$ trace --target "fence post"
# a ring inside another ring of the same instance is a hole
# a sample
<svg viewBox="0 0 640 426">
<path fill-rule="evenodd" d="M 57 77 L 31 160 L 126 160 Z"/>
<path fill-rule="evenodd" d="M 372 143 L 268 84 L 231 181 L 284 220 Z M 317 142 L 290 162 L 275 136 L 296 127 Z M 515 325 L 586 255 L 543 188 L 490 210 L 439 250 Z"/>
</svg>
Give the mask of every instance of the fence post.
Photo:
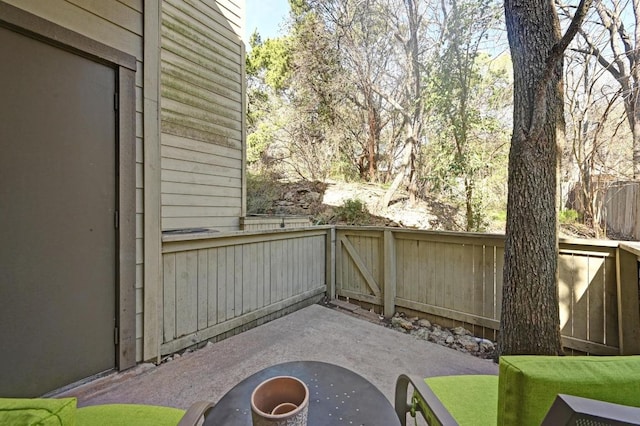
<svg viewBox="0 0 640 426">
<path fill-rule="evenodd" d="M 336 264 L 336 232 L 335 227 L 331 226 L 327 231 L 326 238 L 326 248 L 325 261 L 326 269 L 325 273 L 326 277 L 327 293 L 328 300 L 334 300 L 336 295 L 335 292 Z"/>
<path fill-rule="evenodd" d="M 383 251 L 384 267 L 384 316 L 388 318 L 392 317 L 395 312 L 396 284 L 396 269 L 397 267 L 396 262 L 395 239 L 392 230 L 384 230 L 384 237 Z"/>
<path fill-rule="evenodd" d="M 639 297 L 638 286 L 639 282 L 638 271 L 638 257 L 633 253 L 622 248 L 618 247 L 616 250 L 616 264 L 617 280 L 618 314 L 619 340 L 620 355 L 640 354 L 640 320 Z"/>
</svg>

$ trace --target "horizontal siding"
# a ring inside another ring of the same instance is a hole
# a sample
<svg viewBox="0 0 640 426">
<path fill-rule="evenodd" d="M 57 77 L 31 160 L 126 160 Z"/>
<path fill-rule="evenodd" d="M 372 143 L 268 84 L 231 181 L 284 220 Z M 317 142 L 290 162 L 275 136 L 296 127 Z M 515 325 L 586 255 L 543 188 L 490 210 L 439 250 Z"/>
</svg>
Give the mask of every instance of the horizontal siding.
<svg viewBox="0 0 640 426">
<path fill-rule="evenodd" d="M 221 216 L 185 217 L 163 217 L 162 221 L 163 229 L 171 230 L 172 229 L 195 228 L 208 228 L 223 231 L 233 231 L 239 229 L 239 216 Z"/>
<path fill-rule="evenodd" d="M 223 231 L 239 229 L 239 218 L 242 213 L 243 115 L 243 48 L 241 38 L 243 3 L 235 1 L 197 0 L 163 0 L 161 10 L 161 107 L 160 111 L 161 129 L 162 229 L 209 228 Z"/>
<path fill-rule="evenodd" d="M 229 23 L 215 3 L 207 4 L 201 1 L 165 0 L 162 4 L 161 49 L 161 120 L 163 133 L 206 142 L 238 150 L 242 150 L 242 72 L 243 60 L 241 39 L 229 27 Z"/>
</svg>

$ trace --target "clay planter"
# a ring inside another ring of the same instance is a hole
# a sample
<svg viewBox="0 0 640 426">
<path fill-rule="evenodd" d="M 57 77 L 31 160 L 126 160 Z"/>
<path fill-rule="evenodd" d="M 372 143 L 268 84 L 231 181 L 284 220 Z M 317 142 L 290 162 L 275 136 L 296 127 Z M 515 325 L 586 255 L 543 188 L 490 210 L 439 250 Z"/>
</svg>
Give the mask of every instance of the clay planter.
<svg viewBox="0 0 640 426">
<path fill-rule="evenodd" d="M 264 381 L 256 387 L 251 396 L 251 405 L 253 426 L 307 426 L 307 421 L 309 398 L 309 392 L 307 386 L 300 380 L 294 377 L 288 376 L 279 376 L 268 379 Z"/>
</svg>

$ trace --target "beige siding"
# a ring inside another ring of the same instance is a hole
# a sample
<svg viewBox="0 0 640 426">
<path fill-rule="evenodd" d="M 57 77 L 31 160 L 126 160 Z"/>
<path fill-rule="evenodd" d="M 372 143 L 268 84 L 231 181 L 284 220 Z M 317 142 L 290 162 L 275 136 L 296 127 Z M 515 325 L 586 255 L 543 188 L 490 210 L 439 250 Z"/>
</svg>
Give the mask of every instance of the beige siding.
<svg viewBox="0 0 640 426">
<path fill-rule="evenodd" d="M 242 25 L 242 3 L 233 1 L 193 0 L 163 0 L 161 12 L 161 121 L 162 229 L 205 228 L 220 230 L 237 230 L 242 211 L 243 157 L 243 49 L 240 37 Z"/>
<path fill-rule="evenodd" d="M 103 1 L 99 0 L 7 0 L 6 2 L 42 18 L 136 57 L 138 61 L 136 77 L 136 97 L 141 96 L 143 83 L 142 75 L 143 45 L 143 23 L 142 0 Z M 141 98 L 136 98 L 136 270 L 136 324 L 142 324 L 143 306 L 143 235 L 143 213 L 142 204 L 143 184 L 142 175 L 143 159 L 142 120 L 143 110 Z M 143 328 L 136 326 L 136 361 L 142 360 L 142 342 Z"/>
</svg>

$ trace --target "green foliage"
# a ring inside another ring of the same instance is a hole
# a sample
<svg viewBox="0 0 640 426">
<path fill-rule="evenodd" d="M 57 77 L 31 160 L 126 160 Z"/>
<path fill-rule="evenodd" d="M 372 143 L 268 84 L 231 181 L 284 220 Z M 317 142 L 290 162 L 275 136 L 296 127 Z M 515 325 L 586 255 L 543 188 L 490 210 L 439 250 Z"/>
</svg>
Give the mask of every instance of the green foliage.
<svg viewBox="0 0 640 426">
<path fill-rule="evenodd" d="M 337 219 L 345 222 L 350 225 L 361 225 L 369 223 L 370 214 L 369 213 L 365 203 L 358 199 L 346 199 L 341 206 L 339 206 L 334 209 Z"/>
<path fill-rule="evenodd" d="M 559 221 L 562 224 L 574 224 L 579 222 L 580 217 L 579 213 L 575 210 L 571 209 L 566 209 L 564 210 L 560 210 L 558 215 Z"/>
<path fill-rule="evenodd" d="M 288 37 L 281 37 L 267 40 L 262 42 L 258 34 L 254 33 L 250 39 L 251 49 L 246 58 L 246 69 L 247 75 L 256 77 L 262 74 L 262 78 L 265 84 L 277 92 L 281 92 L 287 87 L 291 72 L 290 67 L 291 58 L 290 43 Z"/>
<path fill-rule="evenodd" d="M 252 133 L 247 136 L 247 161 L 250 165 L 261 160 L 269 147 L 273 142 L 275 138 L 275 134 L 278 129 L 273 123 L 267 122 L 260 122 Z"/>
<path fill-rule="evenodd" d="M 257 174 L 247 173 L 247 214 L 266 214 L 271 212 L 274 202 L 280 198 L 280 194 L 279 183 L 276 176 L 269 174 Z"/>
</svg>

